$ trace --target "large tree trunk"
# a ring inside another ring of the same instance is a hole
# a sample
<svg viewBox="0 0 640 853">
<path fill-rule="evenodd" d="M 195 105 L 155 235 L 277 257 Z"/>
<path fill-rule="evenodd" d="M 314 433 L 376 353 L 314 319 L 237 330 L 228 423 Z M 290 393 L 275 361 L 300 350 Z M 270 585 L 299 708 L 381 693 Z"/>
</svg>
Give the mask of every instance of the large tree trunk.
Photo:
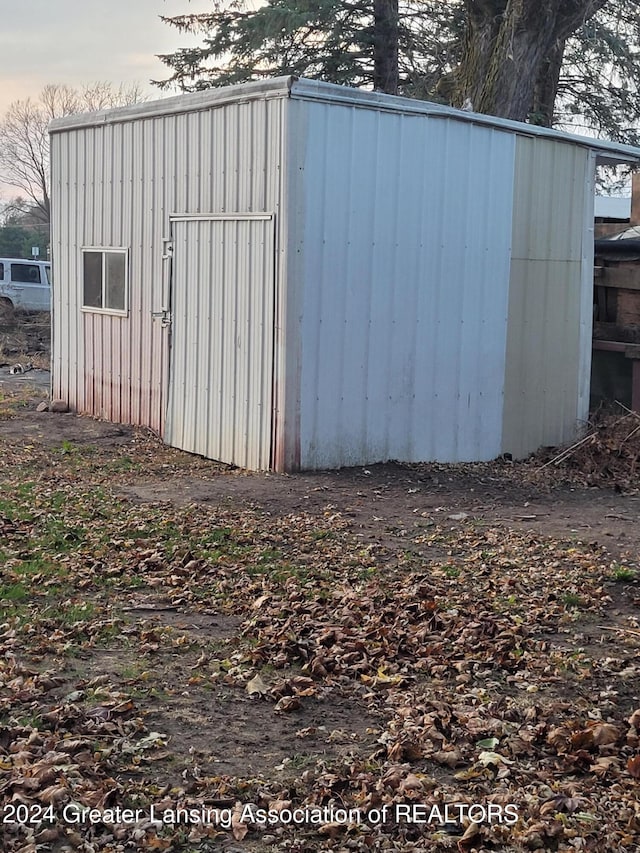
<svg viewBox="0 0 640 853">
<path fill-rule="evenodd" d="M 373 84 L 375 90 L 391 94 L 397 94 L 399 81 L 398 50 L 398 0 L 374 0 L 374 33 L 373 37 L 374 57 Z"/>
<path fill-rule="evenodd" d="M 475 111 L 523 121 L 539 106 L 547 120 L 552 113 L 557 83 L 553 84 L 553 76 L 558 73 L 566 38 L 605 4 L 608 0 L 465 0 L 467 16 L 464 57 L 456 73 L 456 85 L 452 101 L 457 106 L 465 106 Z"/>
<path fill-rule="evenodd" d="M 534 87 L 533 98 L 529 114 L 530 123 L 550 128 L 553 124 L 554 112 L 554 106 L 557 94 L 565 47 L 566 39 L 562 39 L 555 44 L 545 61 L 540 66 L 538 77 Z"/>
</svg>

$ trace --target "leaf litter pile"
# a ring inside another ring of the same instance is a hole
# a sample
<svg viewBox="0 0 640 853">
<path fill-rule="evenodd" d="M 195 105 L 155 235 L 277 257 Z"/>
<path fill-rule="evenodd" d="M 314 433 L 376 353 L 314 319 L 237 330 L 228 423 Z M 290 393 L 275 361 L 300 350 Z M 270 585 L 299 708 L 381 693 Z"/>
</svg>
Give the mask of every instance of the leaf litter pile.
<svg viewBox="0 0 640 853">
<path fill-rule="evenodd" d="M 563 478 L 587 486 L 611 487 L 625 493 L 637 491 L 640 472 L 640 415 L 617 403 L 614 407 L 604 408 L 595 413 L 587 427 L 586 432 L 576 443 L 554 455 L 542 465 L 540 471 L 552 466 L 562 472 Z"/>
<path fill-rule="evenodd" d="M 640 847 L 640 723 L 638 626 L 633 565 L 620 566 L 596 543 L 554 539 L 529 531 L 417 513 L 403 548 L 390 548 L 380 523 L 380 541 L 364 540 L 328 497 L 324 510 L 275 514 L 259 504 L 138 502 L 123 497 L 123 486 L 134 480 L 162 482 L 187 476 L 209 479 L 245 476 L 167 448 L 143 432 L 132 431 L 130 440 L 112 448 L 38 442 L 25 445 L 0 438 L 3 452 L 0 567 L 0 796 L 2 851 L 263 851 L 370 850 L 637 851 Z M 623 613 L 612 599 L 622 582 L 632 591 Z"/>
</svg>

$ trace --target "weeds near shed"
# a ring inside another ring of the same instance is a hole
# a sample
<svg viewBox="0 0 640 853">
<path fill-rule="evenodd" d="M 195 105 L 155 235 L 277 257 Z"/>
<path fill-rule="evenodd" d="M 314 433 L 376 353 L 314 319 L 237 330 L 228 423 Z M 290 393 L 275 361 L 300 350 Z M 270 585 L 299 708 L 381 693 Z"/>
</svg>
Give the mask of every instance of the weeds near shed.
<svg viewBox="0 0 640 853">
<path fill-rule="evenodd" d="M 19 410 L 24 408 L 28 405 L 29 397 L 33 395 L 33 389 L 29 389 L 31 393 L 13 393 L 5 391 L 0 391 L 0 420 L 10 419 L 16 416 Z"/>
<path fill-rule="evenodd" d="M 0 584 L 0 603 L 8 602 L 13 604 L 22 602 L 29 598 L 29 591 L 26 585 L 20 582 L 14 583 L 6 583 Z"/>
<path fill-rule="evenodd" d="M 569 608 L 577 608 L 582 605 L 582 600 L 579 594 L 571 592 L 566 592 L 561 596 L 561 600 L 564 605 Z"/>
<path fill-rule="evenodd" d="M 634 581 L 636 578 L 636 572 L 630 568 L 620 565 L 616 565 L 613 571 L 613 578 L 615 581 L 624 582 Z"/>
</svg>

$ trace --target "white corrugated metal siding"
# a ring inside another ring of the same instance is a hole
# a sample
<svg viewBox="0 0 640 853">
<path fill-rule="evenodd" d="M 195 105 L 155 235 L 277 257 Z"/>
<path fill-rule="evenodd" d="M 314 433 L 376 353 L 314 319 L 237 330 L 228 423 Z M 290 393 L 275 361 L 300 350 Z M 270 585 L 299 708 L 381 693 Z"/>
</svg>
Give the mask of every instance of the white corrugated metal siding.
<svg viewBox="0 0 640 853">
<path fill-rule="evenodd" d="M 301 343 L 299 463 L 302 468 L 334 467 L 390 459 L 455 461 L 490 459 L 500 453 L 515 139 L 512 134 L 438 117 L 410 116 L 343 105 L 293 101 L 292 124 L 298 131 L 297 167 L 290 170 L 302 209 L 291 216 L 289 282 L 303 280 Z"/>
<path fill-rule="evenodd" d="M 198 96 L 163 103 L 69 120 L 69 126 L 52 134 L 52 178 L 54 206 L 53 256 L 58 287 L 54 291 L 53 393 L 68 400 L 72 408 L 115 421 L 147 425 L 159 432 L 163 431 L 169 364 L 168 332 L 150 315 L 167 305 L 168 272 L 162 259 L 163 239 L 169 235 L 169 214 L 244 213 L 280 213 L 283 129 L 287 87 L 282 85 L 264 96 L 256 86 L 244 100 L 222 98 L 203 107 Z M 127 247 L 129 251 L 129 311 L 127 317 L 81 311 L 81 247 Z M 276 227 L 284 228 L 285 216 L 275 217 Z M 283 242 L 276 233 L 276 246 Z"/>
<path fill-rule="evenodd" d="M 591 285 L 587 282 L 585 302 L 583 276 L 585 243 L 591 234 L 585 221 L 586 195 L 593 193 L 589 172 L 594 166 L 587 149 L 570 144 L 517 137 L 513 224 L 513 240 L 509 306 L 502 451 L 521 457 L 545 445 L 556 445 L 571 440 L 576 434 L 584 357 L 589 356 L 592 309 Z M 590 333 L 585 337 L 581 330 L 586 322 Z"/>
<path fill-rule="evenodd" d="M 248 467 L 287 470 L 369 463 L 388 459 L 458 461 L 490 459 L 505 450 L 519 456 L 540 445 L 570 437 L 587 404 L 590 322 L 590 217 L 594 158 L 613 163 L 637 160 L 634 149 L 414 101 L 315 82 L 283 79 L 212 91 L 53 123 L 52 141 L 54 296 L 53 390 L 77 409 L 117 421 L 145 424 L 162 433 L 168 404 L 166 439 L 190 450 Z M 127 248 L 130 302 L 127 316 L 81 311 L 81 247 Z M 162 308 L 175 311 L 172 347 L 169 330 L 151 316 Z M 161 257 L 174 239 L 173 293 L 170 261 Z"/>
<path fill-rule="evenodd" d="M 261 217 L 177 220 L 172 223 L 173 248 L 172 305 L 172 354 L 165 440 L 176 447 L 211 458 L 255 470 L 270 468 L 272 401 L 274 305 L 273 222 L 269 215 Z"/>
</svg>

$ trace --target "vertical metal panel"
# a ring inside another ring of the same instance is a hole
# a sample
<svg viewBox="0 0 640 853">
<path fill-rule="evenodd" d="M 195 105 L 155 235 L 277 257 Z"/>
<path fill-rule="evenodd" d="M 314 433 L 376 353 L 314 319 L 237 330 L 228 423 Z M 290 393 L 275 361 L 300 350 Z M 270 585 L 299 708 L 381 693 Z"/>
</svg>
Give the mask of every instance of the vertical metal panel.
<svg viewBox="0 0 640 853">
<path fill-rule="evenodd" d="M 297 170 L 292 167 L 293 193 L 304 214 L 290 216 L 290 258 L 299 258 L 289 273 L 290 290 L 301 276 L 305 283 L 302 301 L 300 400 L 300 465 L 304 468 L 330 467 L 391 459 L 456 461 L 494 458 L 500 451 L 513 186 L 514 135 L 447 119 L 354 108 L 344 104 L 292 103 L 292 123 L 304 137 Z"/>
<path fill-rule="evenodd" d="M 577 386 L 577 397 L 576 420 L 578 430 L 588 423 L 590 404 L 594 307 L 593 285 L 595 221 L 595 200 L 596 154 L 590 150 L 585 158 L 583 213 L 583 240 L 581 260 L 582 264 L 580 292 L 580 332 L 578 346 L 579 356 Z"/>
<path fill-rule="evenodd" d="M 174 249 L 172 357 L 165 439 L 174 446 L 218 460 L 257 470 L 270 468 L 274 290 L 273 243 L 273 223 L 270 218 L 226 219 L 177 221 L 173 225 Z"/>
<path fill-rule="evenodd" d="M 280 162 L 285 90 L 270 96 L 259 96 L 242 102 L 214 103 L 197 111 L 145 116 L 142 104 L 140 117 L 133 114 L 117 121 L 68 128 L 52 134 L 53 255 L 58 286 L 54 290 L 53 393 L 68 400 L 72 408 L 112 420 L 146 425 L 159 432 L 163 432 L 169 367 L 168 331 L 152 320 L 151 312 L 166 305 L 167 270 L 162 258 L 162 238 L 168 236 L 170 213 L 280 212 Z M 129 316 L 121 317 L 81 312 L 81 246 L 129 247 Z M 280 214 L 275 221 L 280 229 L 284 228 L 285 216 Z"/>
<path fill-rule="evenodd" d="M 511 271 L 502 451 L 521 457 L 544 445 L 560 444 L 575 436 L 584 349 L 590 350 L 590 343 L 581 330 L 592 310 L 583 298 L 583 284 L 585 225 L 585 196 L 591 185 L 586 179 L 590 152 L 573 144 L 517 137 L 513 224 L 513 255 Z"/>
</svg>

